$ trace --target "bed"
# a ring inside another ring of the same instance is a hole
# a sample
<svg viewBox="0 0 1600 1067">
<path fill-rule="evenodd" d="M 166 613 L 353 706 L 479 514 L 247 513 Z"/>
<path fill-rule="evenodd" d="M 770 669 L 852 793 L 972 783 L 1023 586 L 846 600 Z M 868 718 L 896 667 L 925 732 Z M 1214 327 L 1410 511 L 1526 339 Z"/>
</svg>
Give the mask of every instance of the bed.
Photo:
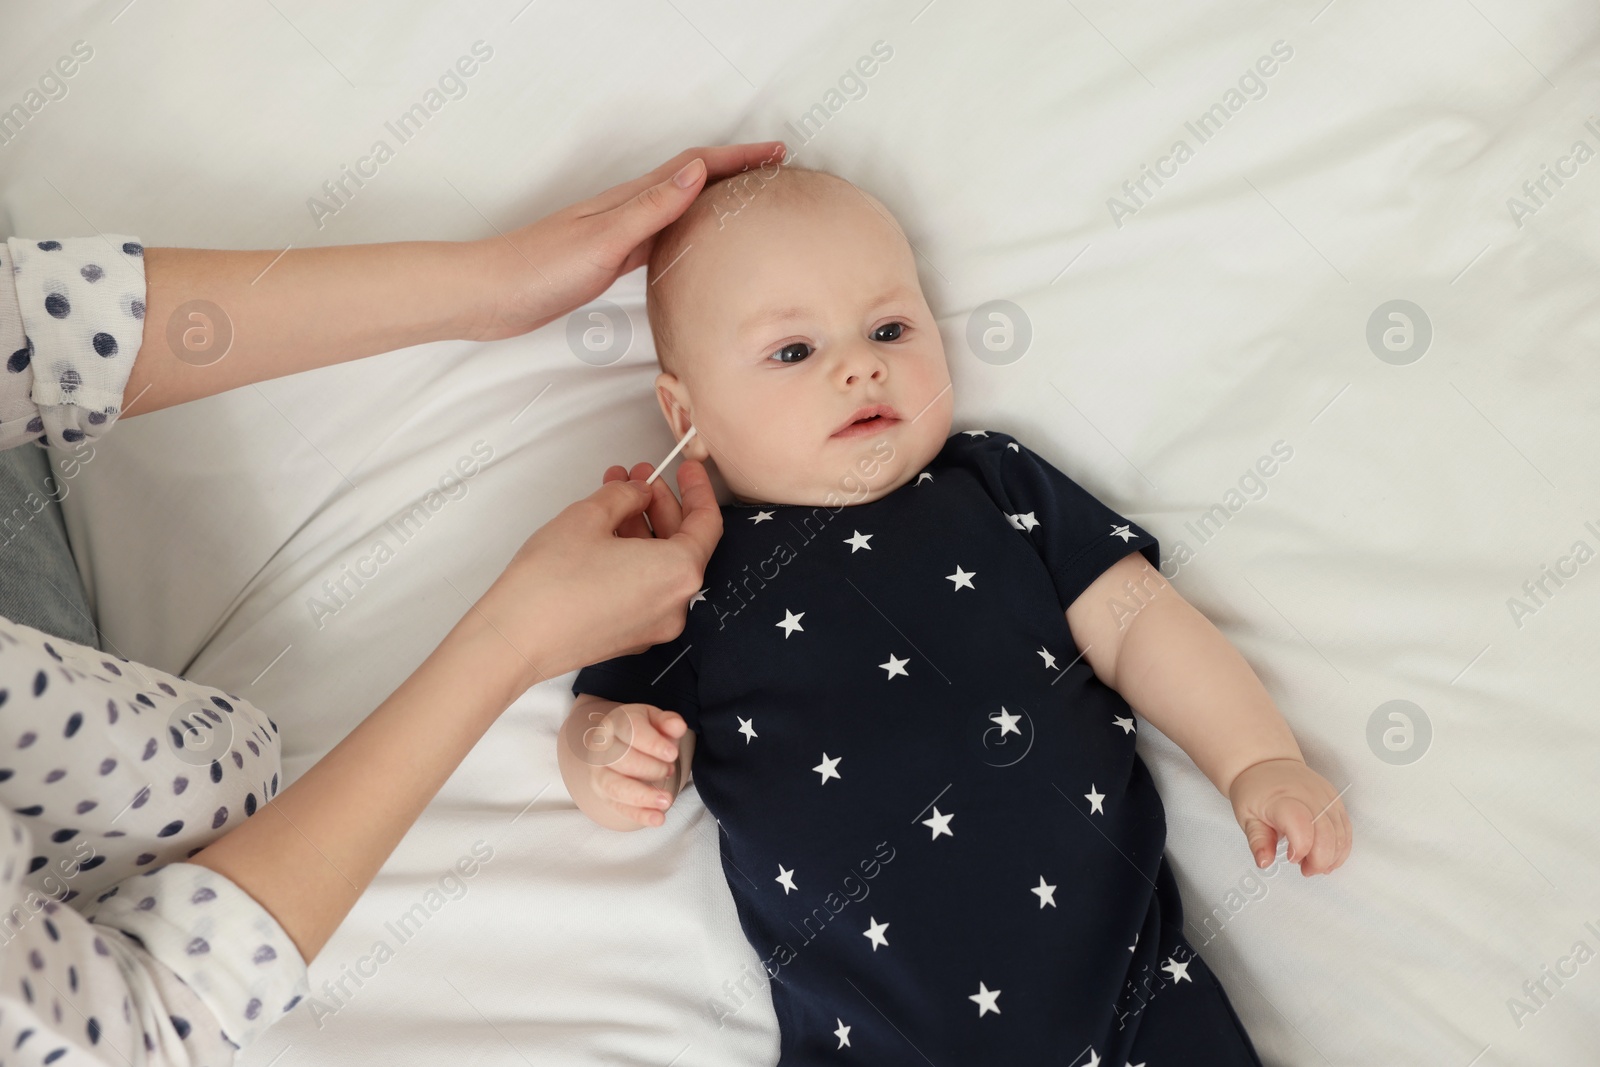
<svg viewBox="0 0 1600 1067">
<path fill-rule="evenodd" d="M 1600 1063 L 1600 832 L 1597 827 L 1600 481 L 1593 458 L 1600 336 L 1600 11 L 1584 3 L 1041 3 L 465 3 L 109 2 L 6 6 L 7 109 L 77 49 L 92 52 L 0 147 L 0 208 L 13 235 L 130 232 L 157 246 L 252 248 L 489 236 L 635 175 L 689 145 L 784 137 L 796 161 L 839 172 L 881 197 L 907 228 L 951 360 L 958 428 L 1010 432 L 1160 538 L 1167 576 L 1240 647 L 1353 815 L 1354 854 L 1333 877 L 1258 876 L 1226 802 L 1158 731 L 1141 721 L 1139 748 L 1159 783 L 1192 939 L 1220 976 L 1268 1065 Z M 108 642 L 123 654 L 250 697 L 282 725 L 288 779 L 302 773 L 414 669 L 535 527 L 597 484 L 605 465 L 659 459 L 673 444 L 655 408 L 641 270 L 605 294 L 632 321 L 633 341 L 615 362 L 579 358 L 561 322 L 514 341 L 428 345 L 272 382 L 126 422 L 65 483 L 69 531 Z M 693 1067 L 774 1062 L 777 1026 L 721 875 L 714 824 L 691 786 L 659 831 L 611 834 L 576 812 L 557 773 L 554 735 L 570 701 L 570 674 L 530 689 L 452 777 L 311 970 L 313 997 L 242 1056 L 243 1064 L 618 1064 Z M 402 535 L 390 522 L 432 495 L 444 502 Z M 402 141 L 387 126 L 421 102 L 429 116 Z M 483 460 L 465 481 L 446 477 L 467 456 Z"/>
</svg>

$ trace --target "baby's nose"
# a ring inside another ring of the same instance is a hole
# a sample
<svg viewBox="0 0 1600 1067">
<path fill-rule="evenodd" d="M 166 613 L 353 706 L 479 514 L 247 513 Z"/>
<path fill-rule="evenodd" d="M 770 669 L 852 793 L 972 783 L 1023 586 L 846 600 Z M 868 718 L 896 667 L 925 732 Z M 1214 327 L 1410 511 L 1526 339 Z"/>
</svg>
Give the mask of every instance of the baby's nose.
<svg viewBox="0 0 1600 1067">
<path fill-rule="evenodd" d="M 870 346 L 856 346 L 845 358 L 841 367 L 846 384 L 852 384 L 861 379 L 881 379 L 886 376 L 887 368 L 880 355 Z"/>
</svg>

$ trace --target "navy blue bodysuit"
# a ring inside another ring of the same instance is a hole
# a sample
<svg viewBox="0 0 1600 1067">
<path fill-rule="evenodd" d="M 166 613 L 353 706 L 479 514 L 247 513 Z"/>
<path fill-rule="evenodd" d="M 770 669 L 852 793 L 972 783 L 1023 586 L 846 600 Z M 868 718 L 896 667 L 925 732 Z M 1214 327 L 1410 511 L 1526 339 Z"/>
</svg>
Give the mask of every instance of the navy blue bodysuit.
<svg viewBox="0 0 1600 1067">
<path fill-rule="evenodd" d="M 1134 551 L 1159 568 L 1158 541 L 1006 434 L 971 430 L 952 435 L 924 472 L 879 500 L 852 506 L 725 505 L 723 534 L 678 640 L 581 670 L 573 691 L 678 711 L 697 734 L 691 780 L 720 826 L 721 859 L 744 932 L 763 964 L 780 1027 L 781 1064 L 875 1064 L 1260 1067 L 1258 1056 L 1219 983 L 1183 936 L 1180 895 L 1165 858 L 1163 802 L 1135 748 L 1135 719 L 1125 700 L 1099 680 L 1076 648 L 1063 612 L 1100 573 Z"/>
</svg>

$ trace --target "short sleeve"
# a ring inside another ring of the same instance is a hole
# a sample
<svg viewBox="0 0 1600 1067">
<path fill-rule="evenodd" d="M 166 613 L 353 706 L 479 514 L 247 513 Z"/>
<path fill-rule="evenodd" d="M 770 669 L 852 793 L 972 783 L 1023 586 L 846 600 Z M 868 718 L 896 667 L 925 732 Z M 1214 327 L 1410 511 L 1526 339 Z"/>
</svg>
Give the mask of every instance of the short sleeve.
<svg viewBox="0 0 1600 1067">
<path fill-rule="evenodd" d="M 692 646 L 682 636 L 661 644 L 637 654 L 621 656 L 586 667 L 579 672 L 573 686 L 574 694 L 586 693 L 623 703 L 645 703 L 676 712 L 683 717 L 691 730 L 699 732 L 698 678 L 688 652 Z"/>
<path fill-rule="evenodd" d="M 143 244 L 126 234 L 44 240 L 9 238 L 0 249 L 0 357 L 6 364 L 0 375 L 0 449 L 44 437 L 53 444 L 72 444 L 104 435 L 120 413 L 123 395 L 143 338 L 146 294 Z"/>
<path fill-rule="evenodd" d="M 1159 541 L 1131 520 L 1110 508 L 1064 473 L 1008 435 L 995 431 L 968 432 L 971 440 L 963 444 L 986 486 L 1014 530 L 1036 548 L 1054 583 L 1063 611 L 1109 567 L 1135 550 L 1141 552 L 1153 568 L 1160 569 Z"/>
</svg>

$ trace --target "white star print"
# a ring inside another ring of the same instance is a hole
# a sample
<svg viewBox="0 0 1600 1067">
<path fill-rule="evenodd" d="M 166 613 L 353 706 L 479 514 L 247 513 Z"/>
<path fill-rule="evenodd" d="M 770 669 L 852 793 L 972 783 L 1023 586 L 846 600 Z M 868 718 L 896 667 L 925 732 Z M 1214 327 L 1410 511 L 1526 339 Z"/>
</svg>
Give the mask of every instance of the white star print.
<svg viewBox="0 0 1600 1067">
<path fill-rule="evenodd" d="M 852 555 L 858 550 L 862 549 L 871 550 L 871 546 L 867 542 L 875 535 L 869 534 L 863 534 L 859 530 L 855 530 L 852 537 L 844 540 L 844 543 L 851 545 L 852 549 Z"/>
<path fill-rule="evenodd" d="M 979 1018 L 983 1017 L 987 1012 L 992 1011 L 999 1014 L 1000 1010 L 997 1004 L 997 999 L 1002 990 L 988 990 L 985 984 L 980 981 L 980 988 L 978 993 L 967 998 L 979 1005 Z"/>
<path fill-rule="evenodd" d="M 1020 452 L 1020 448 L 1017 443 L 1013 441 L 1014 442 L 1008 442 L 1007 447 L 1008 448 L 1014 451 Z"/>
<path fill-rule="evenodd" d="M 1002 739 L 1009 732 L 1013 732 L 1021 736 L 1022 732 L 1015 724 L 1020 721 L 1020 716 L 1010 713 L 1002 706 L 1000 712 L 989 717 L 990 721 L 995 722 L 999 725 Z"/>
<path fill-rule="evenodd" d="M 970 430 L 962 432 L 965 434 L 974 437 L 984 437 L 988 436 L 988 431 L 984 430 Z"/>
<path fill-rule="evenodd" d="M 1178 962 L 1170 956 L 1168 962 L 1162 966 L 1162 969 L 1168 971 L 1176 984 L 1185 981 L 1193 982 L 1192 978 L 1188 975 L 1187 970 L 1190 961 Z"/>
<path fill-rule="evenodd" d="M 886 680 L 891 679 L 897 674 L 909 677 L 904 665 L 909 664 L 909 658 L 899 659 L 891 653 L 888 663 L 877 665 L 888 672 Z"/>
<path fill-rule="evenodd" d="M 774 625 L 784 628 L 786 640 L 796 630 L 804 631 L 799 620 L 803 618 L 805 612 L 797 614 L 786 608 L 785 613 L 785 618 Z"/>
<path fill-rule="evenodd" d="M 1052 670 L 1056 667 L 1056 658 L 1045 647 L 1041 646 L 1037 653 L 1043 658 L 1045 667 Z"/>
<path fill-rule="evenodd" d="M 1135 941 L 1133 945 L 1128 946 L 1129 951 L 1134 952 L 1136 948 L 1139 937 L 1139 935 L 1136 931 L 1135 937 Z"/>
<path fill-rule="evenodd" d="M 768 511 L 762 510 L 750 517 L 753 524 L 758 524 L 763 521 L 773 520 L 773 514 Z"/>
<path fill-rule="evenodd" d="M 851 1027 L 843 1024 L 842 1020 L 836 1018 L 836 1022 L 839 1026 L 832 1034 L 840 1040 L 839 1049 L 850 1046 L 849 1035 Z"/>
<path fill-rule="evenodd" d="M 841 776 L 836 769 L 842 757 L 835 757 L 831 758 L 824 752 L 822 756 L 822 763 L 811 769 L 821 774 L 821 784 L 825 784 L 830 776 L 842 780 Z"/>
<path fill-rule="evenodd" d="M 1041 524 L 1036 518 L 1034 512 L 1031 511 L 1026 513 L 1021 513 L 1017 516 L 1018 528 L 1026 531 L 1030 531 Z"/>
<path fill-rule="evenodd" d="M 975 577 L 975 572 L 965 572 L 958 563 L 956 569 L 956 573 L 949 576 L 945 576 L 947 580 L 952 580 L 954 584 L 954 590 L 958 590 L 964 586 L 975 589 L 971 579 Z"/>
<path fill-rule="evenodd" d="M 1091 1048 L 1090 1051 L 1090 1060 L 1083 1065 L 1083 1067 L 1099 1067 L 1100 1059 L 1097 1053 Z"/>
<path fill-rule="evenodd" d="M 688 605 L 689 610 L 692 610 L 693 606 L 698 603 L 706 600 L 706 594 L 709 588 L 702 588 L 693 595 Z"/>
<path fill-rule="evenodd" d="M 1134 720 L 1124 717 L 1118 716 L 1114 716 L 1114 724 L 1122 728 L 1125 734 L 1130 734 L 1134 732 Z"/>
<path fill-rule="evenodd" d="M 933 475 L 928 472 L 921 472 L 919 475 L 915 484 L 920 485 L 925 480 L 929 481 L 933 480 Z"/>
<path fill-rule="evenodd" d="M 753 720 L 743 718 L 736 716 L 741 724 L 738 731 L 746 736 L 747 740 L 747 744 L 758 736 L 753 727 Z"/>
<path fill-rule="evenodd" d="M 1111 531 L 1111 536 L 1120 536 L 1126 543 L 1135 537 L 1128 525 L 1114 526 Z"/>
<path fill-rule="evenodd" d="M 1039 896 L 1040 900 L 1041 911 L 1047 904 L 1052 907 L 1056 907 L 1053 895 L 1057 886 L 1048 884 L 1041 875 L 1039 886 L 1033 888 L 1029 891 Z"/>
<path fill-rule="evenodd" d="M 1092 783 L 1090 792 L 1083 795 L 1091 802 L 1091 813 L 1103 813 L 1102 801 L 1105 795 L 1101 794 L 1096 791 L 1096 786 Z"/>
<path fill-rule="evenodd" d="M 874 917 L 869 917 L 869 928 L 863 933 L 872 943 L 874 953 L 878 947 L 887 947 L 888 943 L 885 934 L 889 924 L 885 923 L 880 924 Z"/>
<path fill-rule="evenodd" d="M 1009 513 L 1005 513 L 1005 516 L 1014 529 L 1022 530 L 1023 528 L 1019 515 Z"/>
<path fill-rule="evenodd" d="M 774 879 L 784 886 L 785 895 L 797 888 L 793 880 L 794 871 L 791 869 L 786 869 L 780 862 L 780 875 Z"/>
<path fill-rule="evenodd" d="M 953 836 L 953 832 L 949 828 L 950 820 L 954 817 L 951 813 L 941 814 L 938 808 L 934 806 L 932 817 L 922 821 L 922 825 L 929 826 L 932 831 L 931 840 L 936 840 L 941 833 L 947 836 Z"/>
</svg>

